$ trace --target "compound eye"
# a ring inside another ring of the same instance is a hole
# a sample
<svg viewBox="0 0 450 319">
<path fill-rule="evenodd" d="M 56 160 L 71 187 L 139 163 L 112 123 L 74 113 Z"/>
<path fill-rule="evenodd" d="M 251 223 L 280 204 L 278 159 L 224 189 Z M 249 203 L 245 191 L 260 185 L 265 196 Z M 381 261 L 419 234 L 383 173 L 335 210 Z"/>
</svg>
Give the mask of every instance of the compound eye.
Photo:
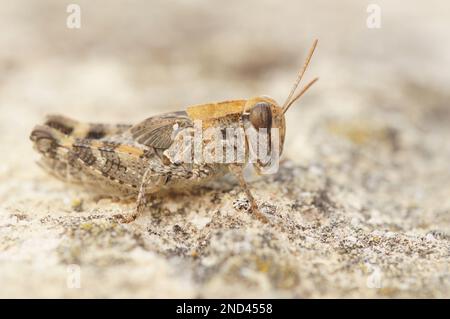
<svg viewBox="0 0 450 319">
<path fill-rule="evenodd" d="M 251 123 L 255 129 L 266 128 L 270 131 L 272 124 L 272 113 L 270 104 L 265 102 L 260 102 L 256 104 L 255 104 L 251 110 L 250 113 L 249 118 Z"/>
</svg>

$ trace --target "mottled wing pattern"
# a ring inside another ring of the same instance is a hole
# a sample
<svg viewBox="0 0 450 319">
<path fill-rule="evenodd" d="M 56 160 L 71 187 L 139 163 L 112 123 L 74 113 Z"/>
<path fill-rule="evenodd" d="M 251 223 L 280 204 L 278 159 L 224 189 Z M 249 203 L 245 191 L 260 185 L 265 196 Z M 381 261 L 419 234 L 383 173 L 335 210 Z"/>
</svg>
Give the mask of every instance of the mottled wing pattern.
<svg viewBox="0 0 450 319">
<path fill-rule="evenodd" d="M 187 127 L 192 126 L 192 122 L 185 111 L 178 112 L 168 113 L 159 116 L 151 117 L 141 122 L 130 128 L 131 134 L 135 141 L 143 145 L 160 149 L 167 149 L 172 144 L 175 134 L 180 130 Z"/>
</svg>

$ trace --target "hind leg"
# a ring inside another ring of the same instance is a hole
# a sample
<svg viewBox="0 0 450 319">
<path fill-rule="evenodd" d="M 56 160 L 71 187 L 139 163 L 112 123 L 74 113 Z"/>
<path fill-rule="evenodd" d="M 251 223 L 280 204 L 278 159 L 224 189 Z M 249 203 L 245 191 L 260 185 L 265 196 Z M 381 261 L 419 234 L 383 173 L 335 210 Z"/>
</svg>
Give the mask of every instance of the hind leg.
<svg viewBox="0 0 450 319">
<path fill-rule="evenodd" d="M 58 115 L 48 115 L 44 124 L 46 126 L 53 128 L 66 135 L 71 136 L 76 138 L 95 139 L 100 139 L 106 137 L 123 133 L 126 130 L 131 127 L 131 125 L 125 124 L 118 124 L 88 123 L 80 122 L 64 116 Z"/>
</svg>

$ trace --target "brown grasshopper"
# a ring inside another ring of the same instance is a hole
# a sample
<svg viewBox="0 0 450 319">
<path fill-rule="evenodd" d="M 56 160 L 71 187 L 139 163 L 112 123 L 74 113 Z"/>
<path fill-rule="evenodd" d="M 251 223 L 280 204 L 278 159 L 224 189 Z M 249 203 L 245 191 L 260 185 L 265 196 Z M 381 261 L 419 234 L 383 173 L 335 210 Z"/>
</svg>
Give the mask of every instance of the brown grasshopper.
<svg viewBox="0 0 450 319">
<path fill-rule="evenodd" d="M 318 79 L 314 79 L 295 95 L 296 91 L 309 63 L 317 44 L 315 40 L 292 88 L 284 104 L 280 106 L 272 99 L 264 96 L 248 99 L 234 100 L 191 106 L 184 111 L 163 114 L 149 118 L 135 125 L 118 125 L 82 123 L 59 115 L 48 115 L 44 124 L 35 126 L 30 136 L 36 150 L 42 155 L 39 164 L 51 174 L 63 181 L 79 185 L 103 195 L 136 198 L 136 209 L 130 214 L 122 217 L 125 222 L 133 221 L 143 210 L 149 197 L 155 194 L 184 190 L 231 172 L 236 176 L 250 203 L 252 212 L 263 222 L 267 222 L 267 218 L 259 211 L 258 206 L 243 176 L 243 169 L 249 161 L 251 155 L 263 148 L 246 134 L 229 135 L 230 129 L 240 132 L 255 131 L 264 131 L 262 135 L 268 150 L 282 152 L 285 134 L 285 113 Z M 216 154 L 223 149 L 237 151 L 239 144 L 245 152 L 238 162 L 237 155 L 224 161 L 224 154 L 219 154 L 215 161 L 178 155 L 196 154 L 196 148 L 189 148 L 186 142 L 187 138 L 196 139 L 196 133 L 200 133 L 198 146 L 211 149 L 210 145 L 215 145 L 211 154 Z M 259 173 L 273 163 L 273 158 L 263 160 L 256 155 L 256 160 L 251 162 Z M 217 134 L 208 133 L 212 127 Z"/>
</svg>

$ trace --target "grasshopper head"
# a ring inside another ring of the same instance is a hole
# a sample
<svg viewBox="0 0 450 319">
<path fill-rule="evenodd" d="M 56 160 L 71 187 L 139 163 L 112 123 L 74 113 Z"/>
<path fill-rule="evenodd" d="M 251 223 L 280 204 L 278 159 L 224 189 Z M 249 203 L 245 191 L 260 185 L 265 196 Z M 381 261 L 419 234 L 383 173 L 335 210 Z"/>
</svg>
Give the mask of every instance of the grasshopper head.
<svg viewBox="0 0 450 319">
<path fill-rule="evenodd" d="M 278 105 L 276 101 L 268 97 L 263 96 L 250 99 L 246 102 L 245 110 L 242 117 L 246 134 L 246 138 L 251 162 L 255 168 L 257 172 L 265 174 L 275 173 L 278 168 L 279 159 L 282 153 L 285 137 L 286 128 L 285 119 L 283 108 Z"/>
<path fill-rule="evenodd" d="M 258 97 L 248 100 L 245 105 L 243 115 L 243 120 L 245 128 L 255 132 L 263 132 L 257 138 L 247 137 L 247 140 L 251 153 L 256 154 L 257 160 L 252 161 L 258 172 L 262 172 L 267 171 L 267 167 L 274 168 L 274 161 L 278 161 L 283 149 L 285 137 L 285 112 L 319 79 L 316 78 L 311 81 L 296 94 L 297 89 L 309 63 L 315 49 L 318 41 L 315 40 L 310 50 L 306 60 L 298 75 L 289 95 L 284 103 L 281 107 L 272 99 L 268 97 Z M 270 155 L 263 158 L 265 152 Z M 265 150 L 260 151 L 261 147 Z"/>
<path fill-rule="evenodd" d="M 244 124 L 247 129 L 254 129 L 255 132 L 260 132 L 267 133 L 268 141 L 278 142 L 279 148 L 279 153 L 281 156 L 285 137 L 285 119 L 283 110 L 272 98 L 266 97 L 257 97 L 248 100 L 245 107 L 245 111 L 243 117 Z M 273 138 L 278 138 L 278 141 L 274 141 Z M 269 151 L 271 146 L 269 145 Z"/>
</svg>

